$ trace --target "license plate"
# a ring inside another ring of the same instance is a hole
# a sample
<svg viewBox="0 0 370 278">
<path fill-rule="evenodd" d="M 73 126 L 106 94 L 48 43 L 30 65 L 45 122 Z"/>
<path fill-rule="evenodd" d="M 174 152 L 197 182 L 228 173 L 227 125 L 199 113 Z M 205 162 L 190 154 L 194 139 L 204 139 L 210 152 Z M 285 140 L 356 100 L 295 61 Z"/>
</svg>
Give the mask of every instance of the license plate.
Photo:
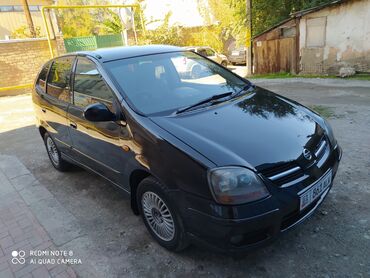
<svg viewBox="0 0 370 278">
<path fill-rule="evenodd" d="M 330 186 L 332 179 L 332 172 L 330 169 L 330 171 L 312 186 L 310 188 L 300 195 L 300 210 L 303 210 L 318 198 L 319 198 L 322 193 Z"/>
</svg>

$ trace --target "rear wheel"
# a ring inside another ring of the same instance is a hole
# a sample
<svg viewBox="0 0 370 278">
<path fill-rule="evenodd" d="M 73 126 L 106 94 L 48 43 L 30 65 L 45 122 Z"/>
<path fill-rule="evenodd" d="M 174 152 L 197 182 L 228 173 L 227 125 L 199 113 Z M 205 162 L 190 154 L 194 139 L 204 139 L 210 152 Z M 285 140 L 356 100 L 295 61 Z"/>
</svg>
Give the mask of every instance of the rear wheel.
<svg viewBox="0 0 370 278">
<path fill-rule="evenodd" d="M 66 171 L 70 169 L 71 168 L 71 164 L 63 159 L 62 158 L 60 152 L 51 136 L 46 132 L 44 136 L 44 141 L 49 158 L 51 162 L 54 167 L 55 168 L 60 171 Z"/>
<path fill-rule="evenodd" d="M 166 195 L 166 188 L 155 179 L 151 177 L 147 177 L 139 185 L 137 192 L 137 200 L 139 205 L 140 213 L 146 226 L 150 233 L 160 245 L 171 251 L 179 252 L 188 246 L 182 221 L 180 216 Z"/>
</svg>

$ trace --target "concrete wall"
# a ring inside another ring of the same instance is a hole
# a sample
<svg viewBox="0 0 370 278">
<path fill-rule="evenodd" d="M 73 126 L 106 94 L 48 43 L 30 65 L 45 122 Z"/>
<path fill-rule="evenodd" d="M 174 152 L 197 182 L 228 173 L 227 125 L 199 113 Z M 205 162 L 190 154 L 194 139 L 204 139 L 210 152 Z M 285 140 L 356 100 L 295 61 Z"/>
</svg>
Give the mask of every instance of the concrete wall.
<svg viewBox="0 0 370 278">
<path fill-rule="evenodd" d="M 46 39 L 28 39 L 26 40 L 0 41 L 0 87 L 5 87 L 33 83 L 35 77 L 43 63 L 50 59 L 50 54 L 47 41 Z M 60 54 L 63 49 L 62 47 L 58 47 L 59 51 L 55 50 L 55 55 Z M 52 40 L 53 49 L 56 49 L 56 42 Z M 3 95 L 2 91 L 0 94 Z"/>
<path fill-rule="evenodd" d="M 342 4 L 326 8 L 316 12 L 305 15 L 301 18 L 299 27 L 300 33 L 300 69 L 302 73 L 318 73 L 337 74 L 342 66 L 351 66 L 360 71 L 370 71 L 370 0 L 353 0 Z M 325 17 L 324 25 L 325 30 L 324 45 L 311 47 L 307 45 L 308 40 L 307 23 L 310 19 Z"/>
</svg>

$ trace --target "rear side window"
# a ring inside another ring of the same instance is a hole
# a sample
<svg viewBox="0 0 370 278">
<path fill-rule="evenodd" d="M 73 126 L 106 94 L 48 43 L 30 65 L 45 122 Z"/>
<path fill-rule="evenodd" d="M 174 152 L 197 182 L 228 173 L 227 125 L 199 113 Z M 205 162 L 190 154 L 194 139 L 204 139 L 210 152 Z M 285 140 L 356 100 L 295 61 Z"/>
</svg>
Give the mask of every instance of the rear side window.
<svg viewBox="0 0 370 278">
<path fill-rule="evenodd" d="M 65 102 L 70 102 L 70 90 L 69 86 L 70 82 L 71 70 L 74 59 L 72 55 L 71 57 L 63 57 L 55 59 L 52 65 L 48 76 L 47 87 L 47 94 Z"/>
<path fill-rule="evenodd" d="M 48 71 L 50 67 L 50 62 L 49 62 L 47 63 L 46 63 L 40 72 L 38 79 L 36 84 L 41 87 L 44 92 L 45 92 L 46 86 L 46 80 Z"/>
<path fill-rule="evenodd" d="M 209 57 L 211 56 L 215 56 L 215 52 L 211 49 L 207 48 L 206 51 L 206 56 Z"/>
<path fill-rule="evenodd" d="M 197 53 L 205 57 L 207 56 L 207 53 L 205 49 L 198 49 Z"/>
<path fill-rule="evenodd" d="M 113 93 L 106 84 L 97 69 L 96 65 L 91 61 L 87 59 L 83 58 L 78 58 L 75 72 L 74 83 L 74 103 L 75 105 L 83 108 L 91 104 L 96 103 L 103 103 L 109 107 L 112 110 Z"/>
</svg>

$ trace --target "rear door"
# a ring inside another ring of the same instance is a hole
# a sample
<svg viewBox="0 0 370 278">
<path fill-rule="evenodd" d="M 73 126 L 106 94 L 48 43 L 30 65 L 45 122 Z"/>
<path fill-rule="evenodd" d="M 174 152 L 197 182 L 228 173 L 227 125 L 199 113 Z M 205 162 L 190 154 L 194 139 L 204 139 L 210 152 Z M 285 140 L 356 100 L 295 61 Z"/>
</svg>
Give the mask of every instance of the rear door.
<svg viewBox="0 0 370 278">
<path fill-rule="evenodd" d="M 66 56 L 54 59 L 50 66 L 45 85 L 40 79 L 40 86 L 36 89 L 40 95 L 41 100 L 40 105 L 44 125 L 55 141 L 60 151 L 64 153 L 70 153 L 71 141 L 69 130 L 69 124 L 67 120 L 67 110 L 71 101 L 70 80 L 72 66 L 74 62 L 75 56 Z"/>
<path fill-rule="evenodd" d="M 37 124 L 39 126 L 45 126 L 45 107 L 46 103 L 44 99 L 44 95 L 46 94 L 46 83 L 48 75 L 49 70 L 52 62 L 50 61 L 46 63 L 45 63 L 38 76 L 35 85 L 34 91 L 32 97 Z"/>
<path fill-rule="evenodd" d="M 121 174 L 127 159 L 127 154 L 122 150 L 120 142 L 120 136 L 121 132 L 125 133 L 126 128 L 118 122 L 108 121 L 110 122 L 90 122 L 85 119 L 83 113 L 84 109 L 89 105 L 95 103 L 104 103 L 115 115 L 121 113 L 119 103 L 111 89 L 110 89 L 99 72 L 94 62 L 84 57 L 78 57 L 74 72 L 73 93 L 73 102 L 69 108 L 68 113 L 73 148 L 74 158 L 90 168 L 114 182 L 120 183 Z"/>
</svg>

